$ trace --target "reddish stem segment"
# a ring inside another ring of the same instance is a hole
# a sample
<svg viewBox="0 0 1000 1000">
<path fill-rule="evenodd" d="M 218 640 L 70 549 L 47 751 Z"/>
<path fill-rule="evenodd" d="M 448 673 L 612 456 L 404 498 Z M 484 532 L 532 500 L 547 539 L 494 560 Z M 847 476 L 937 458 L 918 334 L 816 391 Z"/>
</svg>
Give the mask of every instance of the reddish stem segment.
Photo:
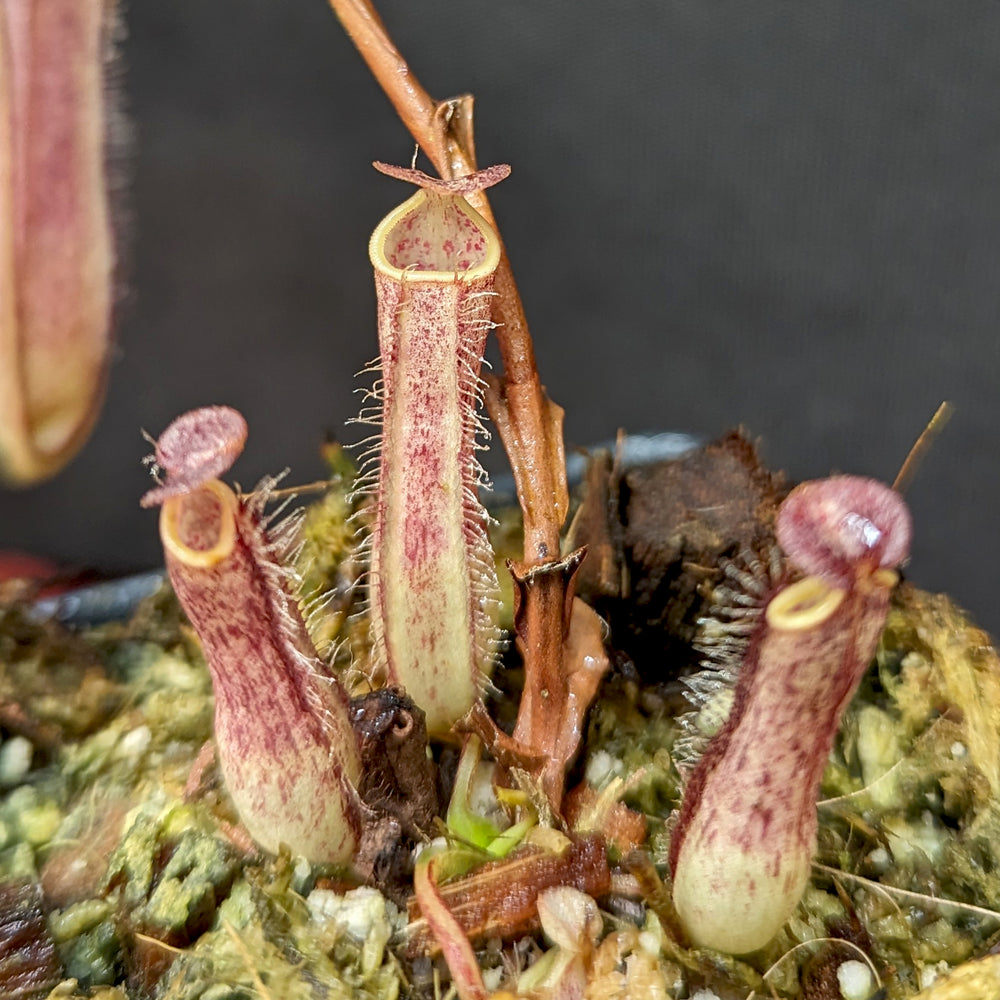
<svg viewBox="0 0 1000 1000">
<path fill-rule="evenodd" d="M 448 908 L 437 884 L 440 857 L 431 856 L 420 859 L 415 866 L 414 877 L 414 895 L 429 928 L 445 957 L 460 1000 L 487 1000 L 488 995 L 474 951 L 463 929 Z"/>
</svg>

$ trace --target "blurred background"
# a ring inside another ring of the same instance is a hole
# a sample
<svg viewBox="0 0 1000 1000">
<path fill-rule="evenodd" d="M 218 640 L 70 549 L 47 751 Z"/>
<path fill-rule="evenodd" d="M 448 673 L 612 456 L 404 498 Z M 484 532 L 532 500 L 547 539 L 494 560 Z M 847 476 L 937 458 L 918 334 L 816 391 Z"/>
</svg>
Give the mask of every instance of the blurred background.
<svg viewBox="0 0 1000 1000">
<path fill-rule="evenodd" d="M 514 173 L 492 196 L 531 322 L 540 370 L 552 397 L 566 408 L 569 445 L 608 439 L 617 430 L 681 429 L 710 438 L 739 423 L 761 438 L 767 462 L 799 480 L 840 469 L 890 480 L 942 398 L 953 400 L 957 413 L 926 461 L 909 494 L 917 528 L 909 576 L 927 589 L 948 591 L 987 628 L 998 633 L 1000 464 L 995 443 L 1000 362 L 1000 7 L 994 0 L 820 0 L 806 5 L 777 0 L 643 0 L 619 4 L 525 0 L 381 0 L 382 17 L 422 83 L 436 98 L 475 92 L 479 163 L 510 162 Z M 338 435 L 359 406 L 354 375 L 375 353 L 374 296 L 365 247 L 372 227 L 409 192 L 370 168 L 372 158 L 409 163 L 413 144 L 322 0 L 129 0 L 123 53 L 126 103 L 134 129 L 126 286 L 106 406 L 90 442 L 66 471 L 40 488 L 0 494 L 0 545 L 115 572 L 159 563 L 155 514 L 137 508 L 146 483 L 140 427 L 156 435 L 182 410 L 210 402 L 241 408 L 250 423 L 249 448 L 233 473 L 247 487 L 262 473 L 291 466 L 291 483 L 321 475 L 318 447 L 327 431 Z"/>
</svg>

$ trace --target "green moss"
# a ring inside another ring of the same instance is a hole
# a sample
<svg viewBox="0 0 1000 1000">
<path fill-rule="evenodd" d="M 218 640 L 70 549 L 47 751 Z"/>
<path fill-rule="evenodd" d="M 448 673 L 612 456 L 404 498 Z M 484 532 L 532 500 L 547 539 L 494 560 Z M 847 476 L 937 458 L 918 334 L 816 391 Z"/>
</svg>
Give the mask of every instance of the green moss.
<svg viewBox="0 0 1000 1000">
<path fill-rule="evenodd" d="M 358 525 L 353 518 L 360 513 L 352 494 L 357 469 L 341 445 L 332 443 L 325 448 L 325 456 L 331 477 L 327 489 L 321 498 L 307 507 L 300 528 L 301 547 L 296 556 L 295 567 L 300 579 L 299 592 L 304 614 L 317 649 L 324 655 L 333 650 L 346 638 L 349 649 L 356 656 L 363 655 L 366 643 L 364 632 L 352 618 L 358 596 L 356 584 L 362 569 L 358 557 Z M 324 614 L 312 617 L 309 612 L 315 601 L 324 607 Z"/>
<path fill-rule="evenodd" d="M 186 940 L 191 931 L 209 922 L 219 900 L 225 896 L 238 868 L 236 853 L 214 833 L 210 817 L 204 810 L 167 801 L 163 803 L 152 802 L 139 810 L 111 857 L 105 883 L 105 891 L 114 895 L 125 908 L 129 925 L 166 940 Z"/>
<path fill-rule="evenodd" d="M 0 880 L 23 881 L 37 881 L 38 875 L 34 851 L 30 845 L 24 842 L 18 842 L 0 852 Z"/>
<path fill-rule="evenodd" d="M 4 804 L 4 812 L 9 822 L 13 823 L 15 835 L 22 841 L 33 847 L 37 847 L 48 843 L 52 839 L 59 827 L 62 820 L 62 813 L 56 801 L 46 796 L 33 786 L 21 786 L 12 792 Z"/>
<path fill-rule="evenodd" d="M 263 995 L 284 1000 L 374 1000 L 393 1000 L 399 994 L 399 977 L 386 945 L 390 926 L 382 897 L 368 889 L 361 905 L 368 919 L 339 919 L 336 912 L 329 916 L 318 904 L 312 908 L 291 889 L 293 873 L 288 859 L 279 859 L 264 868 L 248 870 L 218 911 L 214 927 L 175 961 L 162 987 L 161 1000 L 206 1000 L 217 997 L 257 998 Z M 360 925 L 363 937 L 356 936 Z"/>
<path fill-rule="evenodd" d="M 121 942 L 114 921 L 106 919 L 59 945 L 59 952 L 67 976 L 78 981 L 81 986 L 86 987 L 115 984 L 120 977 Z"/>
<path fill-rule="evenodd" d="M 583 771 L 591 783 L 601 788 L 614 777 L 627 778 L 628 790 L 624 800 L 627 804 L 653 818 L 665 819 L 677 805 L 680 797 L 680 779 L 669 754 L 678 733 L 677 721 L 662 710 L 644 711 L 627 686 L 606 688 L 605 695 L 592 709 L 582 755 Z"/>
<path fill-rule="evenodd" d="M 68 907 L 64 910 L 56 910 L 49 914 L 49 928 L 56 943 L 67 941 L 92 929 L 111 915 L 112 908 L 109 902 L 103 899 L 87 899 Z"/>
</svg>

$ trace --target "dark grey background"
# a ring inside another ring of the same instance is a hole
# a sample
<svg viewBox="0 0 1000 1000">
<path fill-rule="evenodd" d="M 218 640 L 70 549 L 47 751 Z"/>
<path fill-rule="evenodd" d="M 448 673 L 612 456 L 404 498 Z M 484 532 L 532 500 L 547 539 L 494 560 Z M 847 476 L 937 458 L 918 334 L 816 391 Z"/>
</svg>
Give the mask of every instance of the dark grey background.
<svg viewBox="0 0 1000 1000">
<path fill-rule="evenodd" d="M 917 536 L 909 575 L 927 588 L 949 591 L 991 629 L 999 629 L 1000 537 L 995 527 L 1000 477 L 995 441 L 1000 327 L 1000 6 L 993 0 L 834 0 L 810 3 L 738 0 L 608 3 L 523 0 L 385 0 L 382 14 L 419 77 L 435 96 L 476 92 L 480 161 L 510 161 L 515 171 L 493 196 L 532 324 L 542 376 L 567 413 L 567 439 L 576 443 L 606 438 L 618 427 L 684 429 L 710 437 L 739 422 L 764 439 L 767 458 L 799 479 L 841 469 L 890 479 L 940 400 L 953 399 L 958 413 L 910 490 Z M 124 53 L 135 139 L 130 300 L 120 327 L 107 405 L 92 441 L 68 470 L 40 489 L 0 496 L 0 543 L 114 570 L 157 563 L 155 516 L 136 507 L 145 483 L 139 427 L 158 433 L 174 415 L 197 404 L 225 401 L 244 410 L 252 429 L 247 454 L 235 470 L 241 482 L 290 464 L 294 482 L 318 475 L 317 442 L 356 411 L 353 374 L 374 354 L 374 300 L 366 257 L 368 232 L 407 191 L 370 170 L 372 158 L 409 162 L 412 144 L 322 0 L 131 0 Z"/>
</svg>

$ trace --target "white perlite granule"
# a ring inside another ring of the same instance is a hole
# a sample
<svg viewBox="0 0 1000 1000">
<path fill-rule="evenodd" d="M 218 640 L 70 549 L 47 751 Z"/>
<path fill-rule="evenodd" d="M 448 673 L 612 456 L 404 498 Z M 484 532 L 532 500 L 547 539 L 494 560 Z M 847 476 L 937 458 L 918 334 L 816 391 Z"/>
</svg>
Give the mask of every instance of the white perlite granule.
<svg viewBox="0 0 1000 1000">
<path fill-rule="evenodd" d="M 0 786 L 9 787 L 19 784 L 30 770 L 33 753 L 33 744 L 23 736 L 13 736 L 0 746 Z"/>
<path fill-rule="evenodd" d="M 123 759 L 132 759 L 140 757 L 149 747 L 152 741 L 152 734 L 149 725 L 141 725 L 125 734 L 120 740 L 117 747 L 116 756 Z"/>
<path fill-rule="evenodd" d="M 923 966 L 918 973 L 918 984 L 921 990 L 927 989 L 936 982 L 938 978 L 949 970 L 948 962 L 941 961 L 934 965 Z"/>
<path fill-rule="evenodd" d="M 858 960 L 849 960 L 840 964 L 837 969 L 837 976 L 841 994 L 844 1000 L 868 1000 L 872 993 L 874 985 L 871 969 L 864 963 Z"/>
</svg>

